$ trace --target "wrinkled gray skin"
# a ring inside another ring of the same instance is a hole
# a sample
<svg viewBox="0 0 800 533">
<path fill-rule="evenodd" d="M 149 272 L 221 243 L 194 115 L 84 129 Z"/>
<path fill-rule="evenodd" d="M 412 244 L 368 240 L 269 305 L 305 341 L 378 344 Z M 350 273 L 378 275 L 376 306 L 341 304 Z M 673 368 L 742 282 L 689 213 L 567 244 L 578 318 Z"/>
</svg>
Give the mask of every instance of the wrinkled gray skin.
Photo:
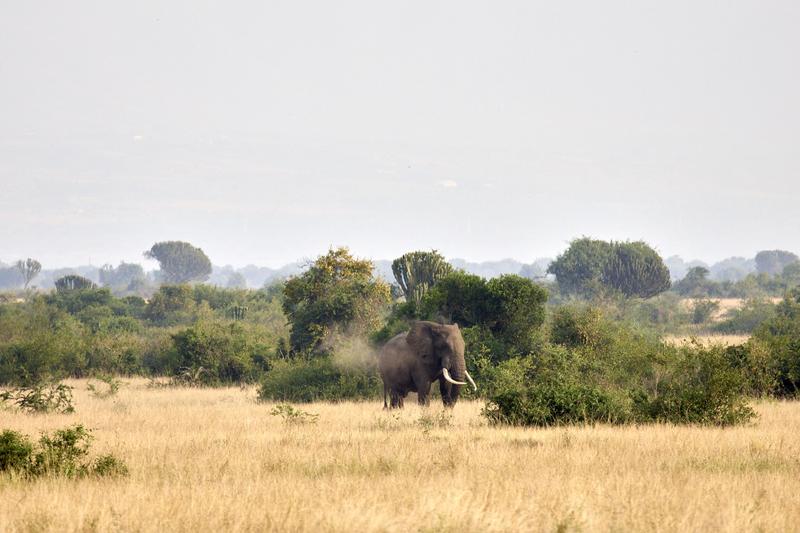
<svg viewBox="0 0 800 533">
<path fill-rule="evenodd" d="M 396 335 L 384 346 L 379 355 L 378 367 L 384 384 L 384 408 L 387 408 L 387 394 L 391 400 L 391 408 L 403 408 L 403 401 L 409 392 L 417 392 L 420 405 L 428 405 L 431 385 L 434 381 L 438 380 L 444 406 L 452 407 L 458 399 L 461 386 L 446 382 L 441 369 L 446 367 L 454 381 L 464 381 L 466 374 L 464 351 L 465 345 L 458 325 L 447 325 L 424 321 L 413 322 L 410 332 Z"/>
</svg>

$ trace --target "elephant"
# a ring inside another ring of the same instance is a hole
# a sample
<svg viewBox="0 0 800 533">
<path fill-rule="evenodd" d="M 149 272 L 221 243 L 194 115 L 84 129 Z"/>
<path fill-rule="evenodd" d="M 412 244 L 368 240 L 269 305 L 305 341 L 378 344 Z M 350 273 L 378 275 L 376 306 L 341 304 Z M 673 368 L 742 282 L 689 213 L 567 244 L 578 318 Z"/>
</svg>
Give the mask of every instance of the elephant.
<svg viewBox="0 0 800 533">
<path fill-rule="evenodd" d="M 425 321 L 414 321 L 409 332 L 399 334 L 388 341 L 379 354 L 378 366 L 384 385 L 384 408 L 388 409 L 387 396 L 391 399 L 390 408 L 402 408 L 404 399 L 409 392 L 417 392 L 419 405 L 428 405 L 431 383 L 438 379 L 443 403 L 447 407 L 453 407 L 457 400 L 461 386 L 468 384 L 462 380 L 467 379 L 472 387 L 477 390 L 475 383 L 467 371 L 464 356 L 465 344 L 459 328 L 457 324 L 448 325 Z"/>
</svg>

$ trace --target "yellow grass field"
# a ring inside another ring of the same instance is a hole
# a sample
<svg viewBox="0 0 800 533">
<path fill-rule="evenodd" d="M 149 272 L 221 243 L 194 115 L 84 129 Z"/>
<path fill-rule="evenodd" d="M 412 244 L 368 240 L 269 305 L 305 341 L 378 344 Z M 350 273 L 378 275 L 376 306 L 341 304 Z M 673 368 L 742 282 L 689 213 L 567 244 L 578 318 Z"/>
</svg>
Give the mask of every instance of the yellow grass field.
<svg viewBox="0 0 800 533">
<path fill-rule="evenodd" d="M 130 477 L 119 479 L 46 479 L 30 482 L 0 476 L 0 531 L 39 531 L 645 531 L 800 531 L 800 403 L 766 402 L 755 404 L 760 417 L 753 425 L 726 429 L 670 426 L 616 427 L 605 426 L 540 429 L 487 427 L 478 402 L 460 402 L 450 416 L 438 406 L 423 410 L 413 404 L 401 412 L 384 413 L 378 403 L 312 404 L 298 407 L 320 416 L 316 424 L 292 425 L 269 413 L 273 406 L 255 403 L 255 389 L 148 389 L 144 380 L 131 380 L 114 398 L 102 400 L 88 396 L 85 381 L 71 381 L 76 388 L 76 414 L 35 416 L 0 410 L 0 427 L 33 434 L 80 422 L 95 430 L 94 453 L 114 453 L 129 463 Z"/>
<path fill-rule="evenodd" d="M 689 344 L 695 340 L 704 346 L 718 345 L 727 346 L 732 346 L 744 344 L 751 337 L 748 335 L 726 334 L 698 334 L 696 335 L 667 335 L 663 337 L 664 342 L 679 346 Z"/>
</svg>

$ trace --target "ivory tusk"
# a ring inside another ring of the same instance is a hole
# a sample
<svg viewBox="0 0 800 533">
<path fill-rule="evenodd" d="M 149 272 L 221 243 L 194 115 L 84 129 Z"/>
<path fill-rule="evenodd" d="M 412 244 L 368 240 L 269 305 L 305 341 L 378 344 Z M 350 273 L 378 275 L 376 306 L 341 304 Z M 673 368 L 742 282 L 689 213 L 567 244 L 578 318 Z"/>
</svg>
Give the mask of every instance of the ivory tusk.
<svg viewBox="0 0 800 533">
<path fill-rule="evenodd" d="M 446 381 L 447 381 L 452 384 L 457 385 L 464 385 L 468 384 L 466 382 L 462 382 L 456 381 L 451 377 L 449 372 L 447 368 L 442 368 L 443 375 Z"/>
<path fill-rule="evenodd" d="M 477 391 L 477 387 L 474 381 L 467 371 L 465 370 L 466 377 L 469 382 L 475 391 Z"/>
</svg>

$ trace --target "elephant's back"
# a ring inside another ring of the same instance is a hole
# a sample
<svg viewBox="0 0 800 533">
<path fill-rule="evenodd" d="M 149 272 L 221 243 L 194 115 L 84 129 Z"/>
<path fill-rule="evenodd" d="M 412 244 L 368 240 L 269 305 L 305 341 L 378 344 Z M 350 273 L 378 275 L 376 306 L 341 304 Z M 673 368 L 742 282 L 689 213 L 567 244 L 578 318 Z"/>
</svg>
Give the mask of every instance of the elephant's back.
<svg viewBox="0 0 800 533">
<path fill-rule="evenodd" d="M 406 340 L 407 333 L 400 333 L 392 338 L 384 345 L 379 354 L 379 369 L 385 366 L 405 353 L 409 349 Z"/>
</svg>

